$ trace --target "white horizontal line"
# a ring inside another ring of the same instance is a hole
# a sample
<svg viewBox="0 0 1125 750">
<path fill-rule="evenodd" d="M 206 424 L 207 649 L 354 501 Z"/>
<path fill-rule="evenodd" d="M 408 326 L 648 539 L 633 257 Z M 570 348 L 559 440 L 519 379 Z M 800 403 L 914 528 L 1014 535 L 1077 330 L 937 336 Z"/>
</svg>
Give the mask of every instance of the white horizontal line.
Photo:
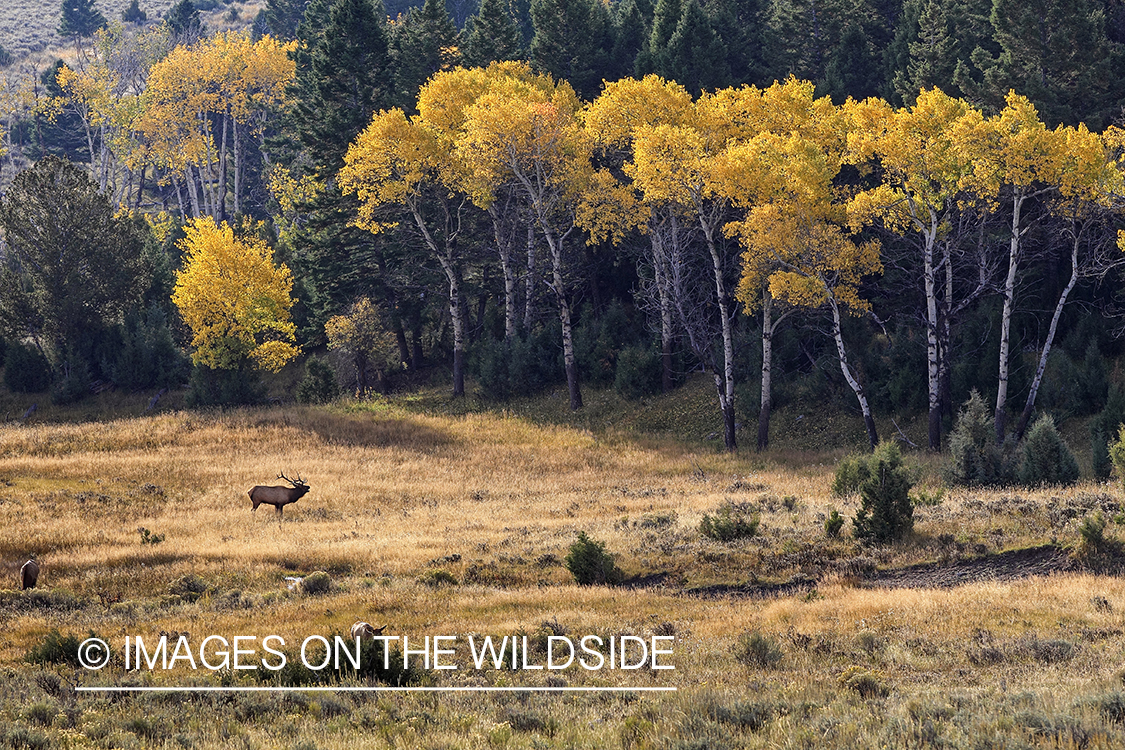
<svg viewBox="0 0 1125 750">
<path fill-rule="evenodd" d="M 122 687 L 78 686 L 76 692 L 289 692 L 294 691 L 317 692 L 676 692 L 678 687 L 486 687 L 368 687 L 346 686 L 336 687 L 266 686 L 233 687 L 213 686 L 191 687 L 171 687 L 149 686 Z"/>
</svg>

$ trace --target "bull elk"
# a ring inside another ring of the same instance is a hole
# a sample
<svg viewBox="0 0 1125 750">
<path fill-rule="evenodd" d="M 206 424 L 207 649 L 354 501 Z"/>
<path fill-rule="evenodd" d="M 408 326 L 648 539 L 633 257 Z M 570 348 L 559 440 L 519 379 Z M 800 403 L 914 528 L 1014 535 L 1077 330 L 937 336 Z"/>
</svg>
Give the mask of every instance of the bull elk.
<svg viewBox="0 0 1125 750">
<path fill-rule="evenodd" d="M 253 504 L 252 511 L 255 511 L 260 504 L 266 504 L 274 506 L 280 522 L 284 506 L 295 502 L 305 495 L 310 489 L 308 483 L 302 480 L 298 472 L 296 480 L 290 479 L 283 474 L 279 474 L 277 478 L 282 479 L 290 483 L 291 487 L 277 486 L 256 486 L 247 492 Z"/>
<path fill-rule="evenodd" d="M 353 639 L 359 640 L 365 637 L 370 637 L 373 639 L 382 635 L 387 628 L 386 624 L 378 628 L 376 628 L 364 621 L 359 621 L 353 625 L 350 632 Z"/>
</svg>

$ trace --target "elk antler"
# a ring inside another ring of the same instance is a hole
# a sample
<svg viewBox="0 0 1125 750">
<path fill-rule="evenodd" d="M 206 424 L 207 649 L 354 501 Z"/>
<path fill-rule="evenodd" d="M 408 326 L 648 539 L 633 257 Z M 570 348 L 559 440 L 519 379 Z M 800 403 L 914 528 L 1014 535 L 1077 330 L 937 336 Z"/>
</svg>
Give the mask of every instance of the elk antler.
<svg viewBox="0 0 1125 750">
<path fill-rule="evenodd" d="M 282 479 L 290 483 L 293 487 L 303 486 L 307 486 L 307 482 L 301 479 L 299 472 L 298 472 L 296 480 L 290 479 L 283 474 L 279 474 L 277 478 Z"/>
</svg>

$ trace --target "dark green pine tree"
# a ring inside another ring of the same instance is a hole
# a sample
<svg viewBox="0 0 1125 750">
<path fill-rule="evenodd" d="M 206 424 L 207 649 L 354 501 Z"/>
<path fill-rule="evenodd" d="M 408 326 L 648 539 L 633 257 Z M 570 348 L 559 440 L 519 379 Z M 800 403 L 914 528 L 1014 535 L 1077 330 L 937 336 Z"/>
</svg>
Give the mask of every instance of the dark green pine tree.
<svg viewBox="0 0 1125 750">
<path fill-rule="evenodd" d="M 122 12 L 121 17 L 125 23 L 135 23 L 140 24 L 147 21 L 147 13 L 139 7 L 139 0 L 132 0 L 131 4 Z"/>
<path fill-rule="evenodd" d="M 34 158 L 38 160 L 50 155 L 64 157 L 74 162 L 89 161 L 90 155 L 83 125 L 77 114 L 69 110 L 62 110 L 52 120 L 37 114 L 34 121 L 33 150 Z M 50 97 L 62 97 L 63 91 L 57 80 L 58 73 L 66 65 L 60 58 L 42 74 L 40 80 L 44 87 L 45 94 Z"/>
<path fill-rule="evenodd" d="M 380 0 L 313 0 L 298 31 L 298 38 L 309 46 L 305 53 L 296 55 L 297 73 L 290 94 L 295 100 L 289 123 L 308 155 L 315 170 L 322 179 L 331 179 L 343 164 L 343 156 L 352 140 L 366 127 L 375 112 L 393 106 L 395 101 L 386 17 Z"/>
<path fill-rule="evenodd" d="M 696 96 L 705 91 L 711 91 L 727 85 L 730 76 L 725 46 L 712 27 L 710 21 L 696 0 L 687 0 L 682 16 L 665 49 L 653 51 L 659 66 L 657 72 L 666 78 L 675 80 Z"/>
<path fill-rule="evenodd" d="M 999 109 L 1009 88 L 1026 96 L 1034 103 L 1049 128 L 1061 123 L 1073 125 L 1083 121 L 1094 130 L 1100 130 L 1111 118 L 1114 99 L 1109 89 L 1112 60 L 1120 51 L 1107 39 L 1104 12 L 1093 0 L 994 0 L 991 21 L 1000 53 L 996 58 L 982 51 L 973 53 L 972 61 L 983 73 L 982 99 L 987 106 Z"/>
<path fill-rule="evenodd" d="M 616 13 L 614 25 L 614 43 L 611 55 L 610 69 L 611 75 L 606 75 L 610 79 L 618 79 L 633 75 L 638 57 L 646 46 L 648 27 L 646 20 L 636 0 L 626 0 L 615 5 Z"/>
<path fill-rule="evenodd" d="M 306 0 L 267 0 L 266 6 L 260 11 L 261 23 L 265 25 L 264 31 L 276 39 L 287 41 L 296 39 L 296 29 L 304 17 Z"/>
<path fill-rule="evenodd" d="M 535 31 L 530 48 L 530 57 L 535 68 L 570 83 L 580 96 L 589 99 L 597 95 L 613 44 L 611 27 L 607 9 L 597 0 L 532 0 L 531 13 Z"/>
<path fill-rule="evenodd" d="M 288 92 L 292 103 L 282 119 L 279 133 L 267 141 L 272 155 L 295 170 L 308 169 L 326 183 L 326 190 L 302 210 L 308 218 L 292 241 L 293 264 L 309 290 L 310 325 L 312 329 L 364 293 L 377 298 L 374 285 L 381 275 L 377 264 L 381 242 L 369 232 L 350 225 L 358 208 L 355 196 L 343 196 L 334 183 L 349 144 L 367 126 L 375 112 L 396 105 L 385 10 L 380 0 L 312 0 L 297 28 L 298 48 L 293 54 L 297 74 Z"/>
<path fill-rule="evenodd" d="M 653 17 L 647 42 L 639 53 L 636 63 L 636 75 L 639 77 L 665 69 L 668 65 L 661 57 L 665 52 L 681 18 L 684 10 L 681 0 L 657 0 L 653 13 Z"/>
<path fill-rule="evenodd" d="M 895 88 L 905 104 L 912 105 L 921 90 L 936 87 L 951 95 L 958 93 L 953 80 L 957 65 L 957 44 L 950 32 L 950 26 L 940 0 L 924 0 L 918 20 L 917 39 L 909 44 L 909 59 L 904 69 L 897 72 L 894 81 Z"/>
<path fill-rule="evenodd" d="M 60 25 L 57 30 L 60 36 L 68 38 L 88 37 L 93 35 L 95 31 L 106 26 L 107 21 L 103 14 L 94 6 L 93 0 L 64 0 L 61 7 Z"/>
<path fill-rule="evenodd" d="M 414 103 L 421 86 L 436 72 L 457 65 L 460 59 L 460 35 L 446 8 L 444 0 L 426 0 L 422 7 L 411 10 L 396 26 L 394 44 L 397 60 L 399 100 L 405 103 Z M 407 109 L 412 111 L 415 107 L 411 104 Z"/>
<path fill-rule="evenodd" d="M 848 26 L 839 43 L 828 58 L 825 68 L 825 77 L 817 88 L 817 95 L 830 95 L 836 104 L 841 104 L 849 97 L 859 100 L 878 95 L 882 80 L 878 59 L 862 27 L 857 23 Z"/>
<path fill-rule="evenodd" d="M 190 43 L 200 38 L 204 33 L 200 13 L 191 0 L 180 0 L 168 13 L 165 19 L 168 25 L 172 36 L 177 42 Z"/>
<path fill-rule="evenodd" d="M 762 10 L 760 0 L 710 0 L 706 6 L 712 27 L 726 47 L 732 85 L 749 84 L 764 85 L 773 81 L 767 79 L 768 66 L 763 55 L 763 31 Z"/>
<path fill-rule="evenodd" d="M 922 0 L 906 0 L 899 15 L 892 40 L 883 51 L 883 66 L 884 72 L 880 95 L 889 102 L 900 107 L 904 103 L 895 83 L 897 78 L 906 74 L 910 61 L 910 45 L 917 40 Z"/>
<path fill-rule="evenodd" d="M 471 20 L 471 28 L 466 37 L 463 58 L 465 64 L 470 67 L 487 66 L 490 62 L 520 59 L 522 51 L 522 41 L 520 31 L 505 0 L 482 0 L 478 13 Z"/>
</svg>

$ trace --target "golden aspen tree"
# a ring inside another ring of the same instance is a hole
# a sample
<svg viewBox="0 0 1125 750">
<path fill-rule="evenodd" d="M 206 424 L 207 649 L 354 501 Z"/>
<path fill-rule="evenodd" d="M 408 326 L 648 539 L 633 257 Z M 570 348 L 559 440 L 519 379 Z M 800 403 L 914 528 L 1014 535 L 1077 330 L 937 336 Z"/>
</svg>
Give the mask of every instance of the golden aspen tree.
<svg viewBox="0 0 1125 750">
<path fill-rule="evenodd" d="M 1125 263 L 1125 258 L 1109 254 L 1115 250 L 1100 229 L 1125 191 L 1125 179 L 1119 159 L 1121 155 L 1121 131 L 1112 129 L 1101 135 L 1090 132 L 1083 124 L 1076 127 L 1059 126 L 1053 133 L 1061 149 L 1054 171 L 1054 191 L 1048 199 L 1049 212 L 1062 221 L 1065 227 L 1062 233 L 1069 241 L 1070 277 L 1058 297 L 1039 356 L 1035 373 L 1015 432 L 1017 441 L 1022 439 L 1029 424 L 1064 307 L 1080 278 L 1102 277 L 1112 269 Z"/>
<path fill-rule="evenodd" d="M 178 243 L 184 254 L 183 268 L 177 274 L 172 299 L 192 333 L 193 362 L 215 370 L 239 369 L 250 360 L 258 368 L 277 372 L 300 352 L 295 345 L 295 326 L 290 320 L 292 281 L 290 270 L 284 265 L 274 266 L 272 249 L 255 237 L 236 237 L 227 222 L 217 224 L 212 217 L 199 217 L 184 226 L 185 237 Z"/>
<path fill-rule="evenodd" d="M 922 281 L 926 310 L 928 417 L 928 442 L 930 450 L 940 451 L 942 410 L 942 373 L 948 366 L 948 353 L 943 347 L 942 325 L 952 316 L 952 245 L 957 239 L 950 227 L 966 196 L 962 185 L 977 155 L 971 144 L 956 140 L 957 129 L 974 129 L 984 116 L 965 102 L 933 89 L 919 93 L 914 106 L 895 110 L 881 100 L 849 101 L 844 108 L 851 125 L 848 137 L 851 162 L 878 168 L 879 184 L 856 195 L 848 207 L 853 224 L 878 222 L 890 233 L 911 239 L 922 261 Z M 938 273 L 943 267 L 947 284 L 939 284 Z M 966 302 L 984 289 L 981 283 Z"/>
<path fill-rule="evenodd" d="M 860 284 L 866 276 L 882 273 L 879 242 L 858 240 L 847 228 L 846 208 L 834 183 L 841 167 L 846 135 L 843 120 L 838 114 L 832 119 L 837 129 L 833 137 L 808 138 L 792 131 L 788 134 L 767 132 L 732 148 L 721 158 L 718 172 L 731 175 L 726 184 L 737 187 L 738 203 L 749 208 L 745 217 L 726 226 L 728 234 L 738 236 L 745 250 L 738 299 L 752 303 L 764 281 L 762 295 L 798 308 L 828 307 L 832 320 L 832 335 L 840 367 L 860 406 L 871 448 L 878 444 L 878 434 L 864 389 L 849 361 L 842 330 L 843 314 L 859 315 L 870 311 L 870 304 L 860 296 Z"/>
<path fill-rule="evenodd" d="M 1034 106 L 1027 98 L 1010 92 L 1003 110 L 995 116 L 975 123 L 962 121 L 955 130 L 955 137 L 960 145 L 974 154 L 972 171 L 963 183 L 994 212 L 999 208 L 1003 195 L 1011 204 L 1008 263 L 1002 290 L 1004 300 L 1001 318 L 997 397 L 994 412 L 996 439 L 1003 443 L 1006 431 L 1006 406 L 1009 381 L 1011 321 L 1014 309 L 1016 284 L 1023 255 L 1023 238 L 1044 214 L 1028 217 L 1023 213 L 1028 201 L 1045 196 L 1057 190 L 1057 175 L 1059 160 L 1065 147 L 1065 139 L 1045 127 Z"/>
<path fill-rule="evenodd" d="M 651 74 L 639 80 L 628 78 L 606 84 L 602 94 L 583 111 L 584 126 L 595 144 L 614 162 L 620 162 L 627 171 L 633 168 L 632 153 L 634 139 L 638 128 L 654 126 L 661 123 L 682 125 L 691 117 L 693 110 L 692 96 L 679 84 Z M 627 228 L 638 227 L 649 237 L 649 250 L 646 258 L 653 271 L 652 287 L 656 298 L 660 322 L 662 362 L 662 390 L 667 394 L 673 387 L 672 357 L 673 351 L 676 280 L 682 280 L 677 271 L 682 267 L 681 255 L 686 249 L 689 227 L 684 227 L 678 204 L 665 202 L 653 203 L 645 200 L 644 193 L 638 190 L 639 199 L 626 209 L 618 212 L 602 211 L 600 218 L 612 220 Z"/>
<path fill-rule="evenodd" d="M 465 321 L 461 284 L 459 241 L 467 199 L 456 191 L 460 167 L 448 142 L 443 143 L 435 133 L 417 120 L 412 121 L 398 108 L 375 114 L 371 123 L 348 148 L 338 179 L 341 190 L 359 197 L 359 210 L 356 225 L 377 234 L 397 223 L 388 208 L 404 207 L 414 227 L 428 249 L 441 265 L 449 285 L 449 308 L 454 334 L 453 396 L 464 396 Z"/>
<path fill-rule="evenodd" d="M 590 146 L 578 118 L 580 103 L 569 83 L 552 81 L 549 76 L 506 76 L 495 81 L 467 108 L 463 131 L 455 142 L 456 153 L 467 170 L 464 185 L 476 205 L 488 205 L 495 197 L 495 186 L 514 183 L 522 203 L 534 217 L 551 255 L 551 280 L 547 282 L 557 306 L 562 330 L 563 352 L 571 409 L 582 407 L 573 342 L 572 319 L 564 270 L 567 241 L 578 227 L 578 211 L 593 181 Z M 595 183 L 602 188 L 610 187 L 605 180 Z"/>
<path fill-rule="evenodd" d="M 136 126 L 155 161 L 168 170 L 183 207 L 182 189 L 186 187 L 192 216 L 210 215 L 222 219 L 228 214 L 228 184 L 234 183 L 230 211 L 236 214 L 242 210 L 244 138 L 260 134 L 264 109 L 282 102 L 286 88 L 295 75 L 295 67 L 288 55 L 295 43 L 283 44 L 267 36 L 252 43 L 247 33 L 227 32 L 203 39 L 190 46 L 178 46 L 152 69 L 144 97 L 144 105 Z M 233 167 L 233 182 L 228 175 Z"/>
</svg>

